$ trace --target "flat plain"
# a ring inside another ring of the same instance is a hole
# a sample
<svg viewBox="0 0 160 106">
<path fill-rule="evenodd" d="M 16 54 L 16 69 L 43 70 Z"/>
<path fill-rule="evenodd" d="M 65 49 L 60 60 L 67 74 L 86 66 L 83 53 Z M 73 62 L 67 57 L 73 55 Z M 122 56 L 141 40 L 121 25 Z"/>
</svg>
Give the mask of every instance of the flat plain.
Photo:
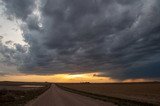
<svg viewBox="0 0 160 106">
<path fill-rule="evenodd" d="M 26 82 L 13 82 L 3 81 L 5 82 L 0 82 L 0 106 L 22 106 L 31 100 L 37 97 L 44 92 L 50 87 L 50 84 L 48 83 L 42 83 Z"/>
<path fill-rule="evenodd" d="M 160 83 L 158 82 L 148 82 L 144 83 L 62 83 L 57 85 L 59 85 L 68 88 L 89 93 L 96 94 L 109 97 L 114 97 L 126 100 L 132 100 L 147 103 L 151 103 L 160 105 Z"/>
<path fill-rule="evenodd" d="M 94 105 L 92 104 L 103 106 L 103 105 L 110 106 L 116 105 L 121 106 L 159 106 L 160 104 L 160 82 L 156 82 L 134 83 L 58 83 L 54 84 L 48 83 L 44 83 L 24 82 L 0 82 L 0 105 L 5 106 L 12 106 L 23 105 L 27 104 L 27 106 L 45 106 L 46 104 L 49 106 L 65 106 L 66 102 L 70 104 L 70 106 L 75 106 L 75 104 L 83 105 L 86 106 L 90 106 L 90 104 Z"/>
</svg>

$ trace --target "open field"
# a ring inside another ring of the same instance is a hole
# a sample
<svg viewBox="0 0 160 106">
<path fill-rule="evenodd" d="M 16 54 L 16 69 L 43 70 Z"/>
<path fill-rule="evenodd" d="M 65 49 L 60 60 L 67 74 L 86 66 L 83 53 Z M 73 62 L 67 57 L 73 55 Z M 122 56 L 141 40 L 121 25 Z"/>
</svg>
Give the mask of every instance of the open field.
<svg viewBox="0 0 160 106">
<path fill-rule="evenodd" d="M 98 98 L 95 96 L 99 96 L 101 97 L 100 99 L 104 100 L 106 99 L 104 98 L 112 99 L 108 101 L 115 102 L 111 100 L 114 99 L 115 99 L 117 104 L 117 99 L 119 103 L 122 99 L 122 101 L 126 101 L 126 100 L 130 102 L 136 103 L 137 102 L 147 103 L 151 104 L 160 105 L 160 83 L 158 82 L 150 82 L 146 83 L 70 83 L 66 84 L 64 83 L 58 84 L 61 88 L 65 89 L 72 92 L 72 91 L 76 93 L 76 92 L 83 95 L 89 96 L 93 94 L 95 97 L 93 98 Z M 109 98 L 112 97 L 114 98 Z M 70 89 L 67 89 L 68 88 Z M 106 100 L 107 101 L 109 100 Z M 132 101 L 129 101 L 130 100 Z"/>
<path fill-rule="evenodd" d="M 2 81 L 4 82 L 0 82 L 0 90 L 4 89 L 9 90 L 27 90 L 36 89 L 37 88 L 46 86 L 46 83 L 32 82 L 14 82 Z"/>
<path fill-rule="evenodd" d="M 94 105 L 101 104 L 105 106 L 111 106 L 115 105 L 122 106 L 159 106 L 160 104 L 160 84 L 159 82 L 137 83 L 60 83 L 54 84 L 44 83 L 22 82 L 0 82 L 0 106 L 22 106 L 26 104 L 28 105 L 26 106 L 43 106 L 47 104 L 49 106 L 57 106 L 62 105 L 62 106 L 69 102 L 70 106 L 75 106 L 75 104 L 90 106 L 90 104 L 96 104 Z M 97 99 L 102 100 L 104 101 L 100 101 L 96 100 Z M 92 97 L 88 98 L 84 96 Z M 91 98 L 95 98 L 95 99 L 91 99 Z M 81 95 L 76 95 L 79 94 Z M 107 102 L 102 102 L 105 101 Z"/>
<path fill-rule="evenodd" d="M 50 87 L 50 84 L 48 83 L 41 83 L 25 82 L 0 82 L 0 106 L 14 106 L 21 105 L 19 106 L 23 105 L 29 101 L 37 97 L 45 91 Z"/>
</svg>

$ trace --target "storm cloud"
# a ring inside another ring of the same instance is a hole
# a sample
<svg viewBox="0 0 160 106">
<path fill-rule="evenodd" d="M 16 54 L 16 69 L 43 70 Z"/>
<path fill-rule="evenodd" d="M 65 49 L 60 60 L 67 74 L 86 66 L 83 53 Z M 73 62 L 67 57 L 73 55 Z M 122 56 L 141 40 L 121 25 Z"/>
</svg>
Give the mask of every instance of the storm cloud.
<svg viewBox="0 0 160 106">
<path fill-rule="evenodd" d="M 36 0 L 3 0 L 6 10 L 6 16 L 13 16 L 11 17 L 22 21 L 21 28 L 26 43 L 28 43 L 28 50 L 24 50 L 24 48 L 17 44 L 15 49 L 21 53 L 21 55 L 16 56 L 16 62 L 18 62 L 19 70 L 21 72 L 31 74 L 40 74 L 73 73 L 100 72 L 101 74 L 97 76 L 105 76 L 117 79 L 152 78 L 160 78 L 160 6 L 160 1 L 158 0 L 85 0 L 48 0 L 44 1 Z"/>
</svg>

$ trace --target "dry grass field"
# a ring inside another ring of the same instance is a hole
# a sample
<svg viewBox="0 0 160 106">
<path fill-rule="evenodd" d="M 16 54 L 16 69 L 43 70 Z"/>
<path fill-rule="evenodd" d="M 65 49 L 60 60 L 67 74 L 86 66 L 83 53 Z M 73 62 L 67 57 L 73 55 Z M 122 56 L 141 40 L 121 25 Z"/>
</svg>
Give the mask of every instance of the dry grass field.
<svg viewBox="0 0 160 106">
<path fill-rule="evenodd" d="M 146 83 L 73 83 L 63 84 L 65 83 L 58 84 L 58 85 L 69 88 L 79 90 L 77 91 L 82 91 L 95 94 L 103 95 L 113 97 L 115 97 L 128 100 L 132 100 L 144 102 L 148 103 L 159 104 L 160 106 L 160 83 L 158 82 L 150 82 Z"/>
<path fill-rule="evenodd" d="M 4 89 L 9 90 L 27 90 L 36 89 L 42 87 L 43 87 L 47 84 L 46 83 L 42 83 L 32 82 L 15 82 L 4 81 L 0 82 L 0 90 Z"/>
<path fill-rule="evenodd" d="M 25 82 L 0 82 L 0 106 L 19 106 L 23 105 L 34 98 L 37 97 L 45 91 L 50 87 L 50 84 L 48 83 L 41 83 Z"/>
</svg>

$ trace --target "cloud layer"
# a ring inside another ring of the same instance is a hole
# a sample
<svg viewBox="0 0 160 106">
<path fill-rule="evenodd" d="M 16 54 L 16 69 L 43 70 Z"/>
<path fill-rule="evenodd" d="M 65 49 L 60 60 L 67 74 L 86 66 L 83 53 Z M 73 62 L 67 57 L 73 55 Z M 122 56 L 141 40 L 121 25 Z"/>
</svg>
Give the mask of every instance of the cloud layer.
<svg viewBox="0 0 160 106">
<path fill-rule="evenodd" d="M 100 76 L 106 76 L 117 79 L 152 78 L 160 78 L 160 10 L 159 6 L 160 4 L 159 0 L 131 0 L 133 1 L 125 0 L 53 0 L 39 1 L 29 0 L 2 0 L 6 8 L 6 15 L 8 16 L 22 21 L 21 28 L 25 41 L 29 46 L 27 51 L 20 45 L 16 44 L 16 53 L 18 50 L 16 61 L 20 72 L 31 74 L 44 74 L 67 73 L 72 73 L 101 72 Z"/>
</svg>

